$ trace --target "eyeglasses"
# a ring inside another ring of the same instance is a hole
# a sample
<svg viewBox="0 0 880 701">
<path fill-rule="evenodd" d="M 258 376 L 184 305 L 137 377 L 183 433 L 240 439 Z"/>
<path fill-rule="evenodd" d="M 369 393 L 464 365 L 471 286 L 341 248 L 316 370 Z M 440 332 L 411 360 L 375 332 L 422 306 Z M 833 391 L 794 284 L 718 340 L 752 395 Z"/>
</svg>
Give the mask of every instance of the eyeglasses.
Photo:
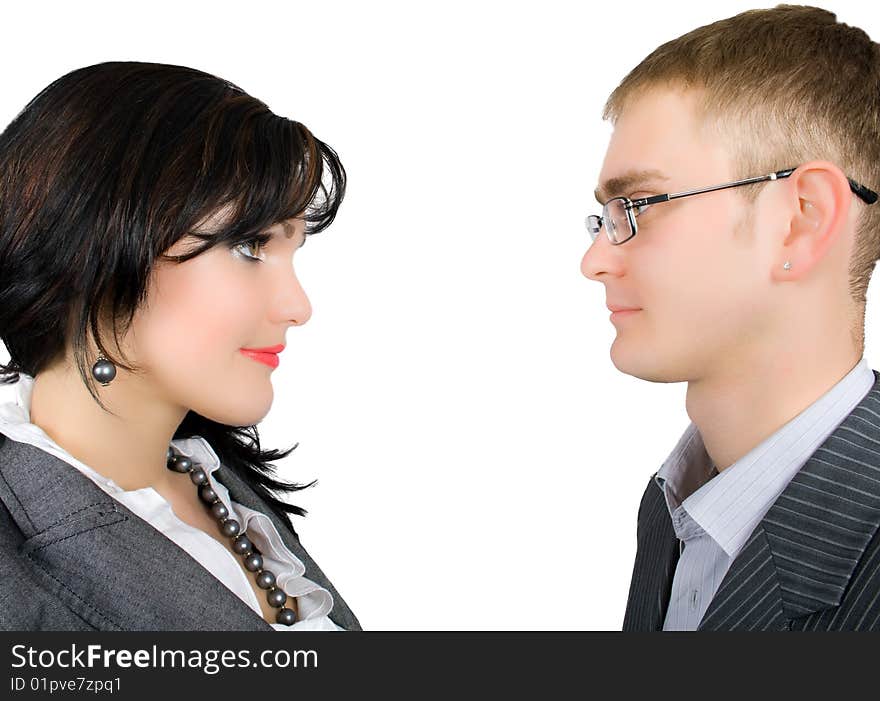
<svg viewBox="0 0 880 701">
<path fill-rule="evenodd" d="M 586 217 L 586 225 L 592 241 L 595 241 L 603 226 L 609 239 L 613 245 L 620 245 L 636 235 L 638 230 L 636 218 L 651 205 L 689 196 L 713 191 L 766 181 L 772 181 L 788 177 L 797 169 L 790 168 L 773 173 L 714 186 L 676 193 L 663 194 L 632 200 L 626 197 L 616 197 L 609 200 L 603 205 L 602 216 L 590 215 Z M 877 193 L 847 177 L 851 191 L 867 204 L 873 204 L 879 198 Z"/>
</svg>

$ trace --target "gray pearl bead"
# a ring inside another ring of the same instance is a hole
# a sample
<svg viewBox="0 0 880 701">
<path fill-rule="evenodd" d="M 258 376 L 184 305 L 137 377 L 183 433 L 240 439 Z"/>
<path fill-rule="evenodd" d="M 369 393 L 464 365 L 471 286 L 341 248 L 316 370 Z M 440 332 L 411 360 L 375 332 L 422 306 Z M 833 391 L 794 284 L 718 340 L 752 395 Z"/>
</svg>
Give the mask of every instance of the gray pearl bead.
<svg viewBox="0 0 880 701">
<path fill-rule="evenodd" d="M 267 594 L 267 599 L 269 604 L 275 607 L 282 607 L 287 600 L 287 596 L 285 592 L 278 588 L 272 588 Z"/>
<path fill-rule="evenodd" d="M 275 585 L 275 574 L 268 570 L 263 570 L 257 575 L 256 579 L 257 585 L 261 588 L 268 589 Z"/>
<path fill-rule="evenodd" d="M 233 542 L 232 548 L 237 554 L 244 555 L 253 551 L 253 545 L 249 538 L 246 535 L 242 534 L 237 536 Z"/>
<path fill-rule="evenodd" d="M 277 622 L 283 624 L 288 625 L 292 625 L 296 619 L 295 614 L 293 610 L 289 608 L 281 608 L 276 617 Z"/>
<path fill-rule="evenodd" d="M 259 550 L 245 534 L 240 532 L 241 526 L 237 520 L 227 518 L 229 510 L 219 499 L 214 489 L 211 488 L 206 472 L 200 467 L 194 466 L 191 459 L 185 456 L 176 454 L 170 446 L 166 452 L 166 458 L 169 469 L 183 473 L 188 472 L 193 483 L 197 485 L 200 499 L 210 506 L 213 515 L 220 520 L 219 526 L 222 533 L 227 536 L 234 537 L 232 548 L 237 554 L 245 556 L 244 565 L 249 571 L 257 573 L 256 580 L 258 587 L 267 590 L 267 601 L 274 607 L 280 607 L 276 618 L 277 622 L 286 625 L 292 625 L 297 620 L 293 610 L 284 606 L 288 598 L 286 592 L 276 586 L 276 578 L 273 572 L 262 569 L 263 561 Z"/>
<path fill-rule="evenodd" d="M 182 473 L 190 472 L 193 466 L 191 458 L 181 455 L 176 455 L 168 466 L 174 471 Z"/>
<path fill-rule="evenodd" d="M 227 536 L 233 536 L 237 535 L 240 531 L 240 526 L 239 522 L 234 519 L 227 519 L 220 524 L 220 529 L 223 534 Z"/>
<path fill-rule="evenodd" d="M 92 366 L 92 373 L 94 378 L 103 385 L 107 384 L 115 378 L 116 374 L 116 366 L 110 361 L 106 359 L 100 359 Z"/>
</svg>

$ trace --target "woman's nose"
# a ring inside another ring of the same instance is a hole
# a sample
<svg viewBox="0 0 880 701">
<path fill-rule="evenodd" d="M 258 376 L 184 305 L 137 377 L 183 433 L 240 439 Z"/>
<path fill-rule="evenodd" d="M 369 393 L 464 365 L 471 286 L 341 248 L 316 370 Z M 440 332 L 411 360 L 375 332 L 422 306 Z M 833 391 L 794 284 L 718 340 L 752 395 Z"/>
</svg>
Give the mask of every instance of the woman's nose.
<svg viewBox="0 0 880 701">
<path fill-rule="evenodd" d="M 295 273 L 291 273 L 291 279 L 287 286 L 283 299 L 282 317 L 288 320 L 297 326 L 305 324 L 310 319 L 312 312 L 312 308 L 308 297 L 304 289 L 300 283 Z"/>
</svg>

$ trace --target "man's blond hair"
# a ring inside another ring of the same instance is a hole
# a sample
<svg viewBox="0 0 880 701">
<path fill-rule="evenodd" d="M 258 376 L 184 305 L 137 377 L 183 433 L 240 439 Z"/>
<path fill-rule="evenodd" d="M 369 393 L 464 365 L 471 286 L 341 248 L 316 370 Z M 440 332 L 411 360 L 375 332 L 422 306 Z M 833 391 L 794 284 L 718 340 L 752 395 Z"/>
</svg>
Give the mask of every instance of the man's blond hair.
<svg viewBox="0 0 880 701">
<path fill-rule="evenodd" d="M 730 149 L 737 179 L 764 174 L 815 159 L 832 160 L 848 176 L 874 190 L 880 190 L 880 47 L 861 29 L 838 22 L 834 13 L 819 8 L 781 4 L 772 9 L 751 10 L 698 28 L 658 47 L 627 75 L 609 97 L 602 116 L 614 123 L 631 99 L 654 87 L 695 90 L 701 122 L 716 133 Z M 849 270 L 849 290 L 855 305 L 853 339 L 859 349 L 864 347 L 864 318 L 867 286 L 880 252 L 880 204 L 867 206 L 856 198 L 854 205 L 861 208 Z M 757 186 L 738 188 L 750 202 L 758 194 Z"/>
</svg>

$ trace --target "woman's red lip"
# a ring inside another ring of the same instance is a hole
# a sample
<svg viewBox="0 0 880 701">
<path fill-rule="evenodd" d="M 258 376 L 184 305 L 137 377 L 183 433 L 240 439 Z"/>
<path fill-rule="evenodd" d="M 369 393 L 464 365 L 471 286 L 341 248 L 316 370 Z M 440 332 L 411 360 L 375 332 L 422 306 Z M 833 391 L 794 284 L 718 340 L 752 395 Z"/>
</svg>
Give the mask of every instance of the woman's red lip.
<svg viewBox="0 0 880 701">
<path fill-rule="evenodd" d="M 241 350 L 254 352 L 265 353 L 280 353 L 285 348 L 285 344 L 279 344 L 274 346 L 261 348 L 242 348 Z"/>
<path fill-rule="evenodd" d="M 244 355 L 257 361 L 268 365 L 273 368 L 277 367 L 279 363 L 279 356 L 275 353 L 259 352 L 247 349 L 240 349 L 240 352 Z"/>
</svg>

